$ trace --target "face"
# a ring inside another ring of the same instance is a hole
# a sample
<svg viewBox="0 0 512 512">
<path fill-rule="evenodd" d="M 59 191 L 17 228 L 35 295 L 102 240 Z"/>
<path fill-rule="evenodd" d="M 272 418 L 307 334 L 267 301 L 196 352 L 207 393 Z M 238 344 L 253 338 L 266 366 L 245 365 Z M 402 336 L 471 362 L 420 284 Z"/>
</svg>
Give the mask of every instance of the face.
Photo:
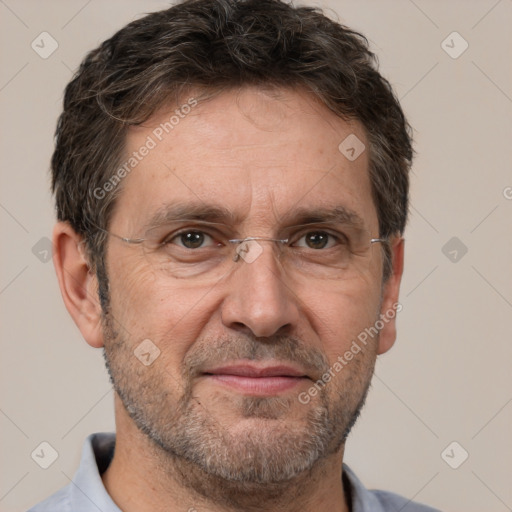
<svg viewBox="0 0 512 512">
<path fill-rule="evenodd" d="M 172 241 L 170 245 L 128 244 L 109 236 L 106 258 L 110 290 L 110 308 L 104 319 L 105 355 L 117 393 L 137 428 L 175 461 L 189 464 L 198 474 L 245 485 L 288 481 L 338 453 L 364 401 L 379 348 L 376 336 L 339 369 L 340 361 L 359 334 L 378 320 L 382 305 L 382 253 L 380 244 L 368 244 L 366 253 L 354 255 L 342 272 L 317 264 L 338 254 L 340 241 L 325 234 L 352 232 L 378 238 L 378 220 L 372 198 L 366 150 L 356 160 L 347 159 L 337 147 L 351 133 L 367 144 L 361 124 L 344 122 L 303 91 L 281 90 L 272 92 L 249 88 L 224 93 L 194 106 L 167 134 L 160 128 L 174 112 L 160 112 L 144 125 L 131 130 L 127 139 L 127 158 L 151 139 L 157 143 L 125 178 L 108 231 L 125 237 Z M 216 265 L 187 259 L 192 251 L 206 251 L 211 262 L 230 244 L 225 240 L 250 236 L 291 240 L 293 246 L 261 239 L 256 259 L 227 258 Z M 176 208 L 202 214 L 196 219 L 176 222 L 161 213 Z M 316 212 L 343 211 L 337 219 L 319 222 Z M 146 227 L 158 211 L 165 222 L 148 231 Z M 169 254 L 176 254 L 181 263 L 169 269 Z M 146 366 L 133 353 L 145 353 Z M 293 251 L 307 256 L 293 260 Z M 332 251 L 325 257 L 314 251 Z"/>
</svg>

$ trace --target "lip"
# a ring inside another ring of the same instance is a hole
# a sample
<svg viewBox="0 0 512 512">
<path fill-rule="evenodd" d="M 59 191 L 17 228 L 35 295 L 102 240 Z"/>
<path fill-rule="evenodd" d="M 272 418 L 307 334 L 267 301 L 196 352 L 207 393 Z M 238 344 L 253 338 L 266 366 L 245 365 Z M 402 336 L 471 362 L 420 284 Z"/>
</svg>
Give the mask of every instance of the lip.
<svg viewBox="0 0 512 512">
<path fill-rule="evenodd" d="M 309 377 L 304 372 L 297 368 L 287 365 L 259 366 L 251 364 L 236 364 L 206 370 L 203 375 L 212 381 L 236 391 L 246 394 L 262 396 L 271 396 L 292 389 Z"/>
<path fill-rule="evenodd" d="M 251 364 L 238 364 L 236 365 L 230 365 L 206 370 L 204 373 L 216 375 L 230 375 L 256 378 L 282 376 L 287 377 L 307 377 L 307 375 L 301 370 L 288 365 L 259 366 Z"/>
</svg>

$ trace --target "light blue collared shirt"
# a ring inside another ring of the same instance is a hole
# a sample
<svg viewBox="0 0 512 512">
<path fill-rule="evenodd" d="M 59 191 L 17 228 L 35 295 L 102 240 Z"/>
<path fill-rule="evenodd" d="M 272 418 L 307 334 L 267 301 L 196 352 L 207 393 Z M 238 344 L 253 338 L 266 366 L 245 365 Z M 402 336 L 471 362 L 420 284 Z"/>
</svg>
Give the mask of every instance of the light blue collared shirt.
<svg viewBox="0 0 512 512">
<path fill-rule="evenodd" d="M 122 512 L 107 492 L 102 481 L 101 474 L 106 470 L 112 459 L 115 445 L 115 433 L 97 433 L 89 436 L 84 443 L 80 465 L 71 483 L 40 503 L 31 508 L 28 512 Z M 361 482 L 345 463 L 342 470 L 350 492 L 350 512 L 440 512 L 439 510 L 413 502 L 399 495 L 385 491 L 367 490 Z"/>
</svg>

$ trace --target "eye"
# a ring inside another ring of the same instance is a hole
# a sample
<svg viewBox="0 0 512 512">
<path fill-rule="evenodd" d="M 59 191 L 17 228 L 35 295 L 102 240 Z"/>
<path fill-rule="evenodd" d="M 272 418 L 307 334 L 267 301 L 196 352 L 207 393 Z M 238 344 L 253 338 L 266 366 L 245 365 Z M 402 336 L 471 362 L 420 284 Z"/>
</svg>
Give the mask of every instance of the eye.
<svg viewBox="0 0 512 512">
<path fill-rule="evenodd" d="M 189 229 L 173 235 L 164 241 L 164 244 L 174 244 L 187 249 L 196 249 L 204 247 L 203 243 L 208 245 L 206 246 L 212 246 L 214 240 L 211 236 L 206 233 L 202 231 L 194 230 Z"/>
<path fill-rule="evenodd" d="M 294 244 L 294 246 L 305 247 L 316 250 L 321 249 L 332 248 L 335 244 L 340 242 L 340 239 L 330 233 L 323 231 L 310 231 L 297 240 Z"/>
</svg>

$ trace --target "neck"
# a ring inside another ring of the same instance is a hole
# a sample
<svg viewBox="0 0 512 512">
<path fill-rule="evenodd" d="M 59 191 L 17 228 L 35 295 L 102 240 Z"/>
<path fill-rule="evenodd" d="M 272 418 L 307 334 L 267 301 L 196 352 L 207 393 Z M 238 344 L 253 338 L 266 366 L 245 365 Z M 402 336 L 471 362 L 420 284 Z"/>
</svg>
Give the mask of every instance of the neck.
<svg viewBox="0 0 512 512">
<path fill-rule="evenodd" d="M 205 473 L 194 464 L 165 452 L 137 428 L 116 396 L 116 418 L 117 432 L 114 458 L 102 477 L 105 488 L 116 504 L 125 512 L 167 511 L 202 512 L 266 511 L 307 512 L 349 512 L 342 482 L 342 469 L 343 447 L 332 456 L 320 461 L 308 471 L 291 481 L 267 484 L 231 482 Z"/>
</svg>

